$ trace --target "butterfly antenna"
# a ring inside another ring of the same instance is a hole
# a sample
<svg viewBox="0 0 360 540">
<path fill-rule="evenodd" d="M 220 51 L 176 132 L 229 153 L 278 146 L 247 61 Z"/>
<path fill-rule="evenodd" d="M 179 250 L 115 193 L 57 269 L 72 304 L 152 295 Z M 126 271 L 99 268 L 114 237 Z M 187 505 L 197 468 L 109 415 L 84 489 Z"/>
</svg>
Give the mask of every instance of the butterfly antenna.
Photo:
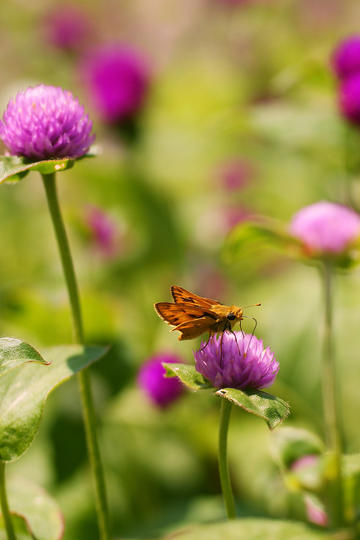
<svg viewBox="0 0 360 540">
<path fill-rule="evenodd" d="M 250 305 L 246 306 L 243 306 L 243 310 L 244 309 L 252 307 L 257 307 L 262 305 L 261 303 L 258 303 Z"/>
</svg>

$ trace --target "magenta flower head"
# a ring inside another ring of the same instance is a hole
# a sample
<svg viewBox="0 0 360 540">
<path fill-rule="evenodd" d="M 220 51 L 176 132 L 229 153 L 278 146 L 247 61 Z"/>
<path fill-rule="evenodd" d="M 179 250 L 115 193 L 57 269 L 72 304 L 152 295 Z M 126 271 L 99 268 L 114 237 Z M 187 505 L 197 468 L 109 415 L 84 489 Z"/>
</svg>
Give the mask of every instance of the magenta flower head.
<svg viewBox="0 0 360 540">
<path fill-rule="evenodd" d="M 39 85 L 18 93 L 8 104 L 0 125 L 0 137 L 11 154 L 25 157 L 33 161 L 50 159 L 73 158 L 78 158 L 86 154 L 95 137 L 91 134 L 92 123 L 77 99 L 70 92 L 58 87 Z"/>
<path fill-rule="evenodd" d="M 305 254 L 309 256 L 314 256 L 339 255 L 344 254 L 351 245 L 360 236 L 360 218 L 358 214 L 351 209 L 341 205 L 328 202 L 322 201 L 303 208 L 293 217 L 290 226 L 290 232 L 293 236 L 301 241 Z"/>
<path fill-rule="evenodd" d="M 99 252 L 106 258 L 110 258 L 116 255 L 117 247 L 117 233 L 115 225 L 107 214 L 101 209 L 97 207 L 90 207 L 87 212 L 86 221 L 89 228 L 94 245 L 98 248 Z"/>
<path fill-rule="evenodd" d="M 339 44 L 334 51 L 331 60 L 333 69 L 335 73 L 340 80 L 346 79 L 350 76 L 360 73 L 360 35 L 355 35 L 347 38 L 341 42 Z"/>
<path fill-rule="evenodd" d="M 196 370 L 212 383 L 215 388 L 259 389 L 271 386 L 275 379 L 279 369 L 279 365 L 269 347 L 264 348 L 262 341 L 252 335 L 239 332 L 225 332 L 221 335 L 211 337 L 207 345 L 202 343 L 201 348 L 194 353 Z"/>
<path fill-rule="evenodd" d="M 101 47 L 88 56 L 83 65 L 83 76 L 94 105 L 105 122 L 113 124 L 118 124 L 135 116 L 143 107 L 148 90 L 149 82 L 149 73 L 144 61 L 136 51 L 120 44 L 115 44 Z"/>
<path fill-rule="evenodd" d="M 358 126 L 360 125 L 360 72 L 343 80 L 340 85 L 339 90 L 338 99 L 340 112 L 345 119 L 351 123 Z"/>
<path fill-rule="evenodd" d="M 71 5 L 60 7 L 59 6 L 46 17 L 45 23 L 46 37 L 48 42 L 55 47 L 63 50 L 72 51 L 77 49 L 83 45 L 90 34 L 90 23 L 85 12 Z"/>
<path fill-rule="evenodd" d="M 177 363 L 181 362 L 181 359 L 175 355 L 170 353 L 159 353 L 146 361 L 140 369 L 137 380 L 139 385 L 153 403 L 161 408 L 165 408 L 180 397 L 184 390 L 183 385 L 177 377 L 171 378 L 166 378 L 165 375 L 166 371 L 162 364 L 165 363 Z"/>
<path fill-rule="evenodd" d="M 247 186 L 251 180 L 254 174 L 253 168 L 252 164 L 244 159 L 234 159 L 228 162 L 223 165 L 220 171 L 220 175 L 221 181 L 225 190 L 230 191 L 236 191 L 241 189 Z"/>
</svg>

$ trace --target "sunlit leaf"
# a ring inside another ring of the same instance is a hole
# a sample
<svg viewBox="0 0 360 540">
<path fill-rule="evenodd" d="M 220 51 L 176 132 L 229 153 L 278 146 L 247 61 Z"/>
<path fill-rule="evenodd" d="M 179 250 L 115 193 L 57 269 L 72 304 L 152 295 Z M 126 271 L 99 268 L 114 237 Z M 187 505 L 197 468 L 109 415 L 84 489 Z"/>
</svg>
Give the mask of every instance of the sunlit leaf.
<svg viewBox="0 0 360 540">
<path fill-rule="evenodd" d="M 16 182 L 22 179 L 31 171 L 37 171 L 43 174 L 48 174 L 65 171 L 73 166 L 76 160 L 71 158 L 53 159 L 48 159 L 34 162 L 19 156 L 0 156 L 0 184 L 4 182 Z M 93 157 L 97 155 L 99 151 L 98 146 L 92 146 L 89 150 L 87 154 L 77 159 L 83 159 L 89 157 Z"/>
<path fill-rule="evenodd" d="M 46 365 L 46 361 L 42 357 L 39 352 L 30 345 L 19 339 L 13 338 L 5 337 L 0 339 L 0 377 L 7 374 L 9 370 L 17 367 L 24 363 L 31 362 L 39 362 Z"/>
<path fill-rule="evenodd" d="M 55 347 L 45 350 L 43 355 L 50 365 L 42 365 L 38 363 L 29 363 L 12 369 L 1 376 L 0 393 L 0 458 L 4 461 L 12 461 L 19 457 L 29 446 L 33 440 L 38 430 L 45 402 L 50 391 L 79 371 L 85 368 L 103 356 L 107 349 L 103 347 L 85 347 L 76 345 Z"/>
<path fill-rule="evenodd" d="M 233 404 L 240 407 L 248 412 L 264 419 L 268 425 L 270 429 L 274 429 L 279 424 L 287 417 L 290 411 L 290 407 L 286 402 L 279 398 L 260 390 L 242 390 L 231 388 L 225 388 L 217 391 L 216 394 L 221 397 L 227 399 Z"/>
<path fill-rule="evenodd" d="M 169 535 L 165 538 L 169 539 L 174 538 L 180 538 L 184 540 L 217 540 L 221 539 L 226 540 L 281 540 L 330 540 L 331 536 L 328 532 L 316 529 L 303 523 L 288 521 L 247 518 L 200 526 L 189 527 L 182 531 L 178 531 Z"/>
<path fill-rule="evenodd" d="M 197 390 L 213 388 L 211 384 L 197 371 L 196 371 L 195 367 L 187 364 L 179 363 L 162 363 L 166 370 L 166 377 L 177 377 L 188 387 L 193 390 Z"/>
<path fill-rule="evenodd" d="M 47 492 L 37 485 L 23 478 L 9 481 L 7 487 L 8 493 L 9 505 L 11 512 L 23 517 L 36 540 L 61 540 L 64 530 L 64 520 L 61 511 L 57 504 Z"/>
<path fill-rule="evenodd" d="M 16 540 L 34 540 L 34 536 L 31 533 L 30 527 L 26 520 L 23 516 L 12 513 L 11 517 L 13 528 L 15 532 L 16 536 Z M 0 514 L 0 540 L 9 540 L 5 529 L 5 525 L 2 517 Z"/>
</svg>

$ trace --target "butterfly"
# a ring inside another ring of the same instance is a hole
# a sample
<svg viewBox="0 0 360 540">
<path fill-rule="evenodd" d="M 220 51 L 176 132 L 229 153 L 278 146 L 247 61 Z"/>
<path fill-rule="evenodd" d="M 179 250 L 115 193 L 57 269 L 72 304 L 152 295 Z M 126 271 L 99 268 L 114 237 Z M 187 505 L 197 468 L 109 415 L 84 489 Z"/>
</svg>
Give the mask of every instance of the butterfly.
<svg viewBox="0 0 360 540">
<path fill-rule="evenodd" d="M 206 332 L 209 332 L 209 336 L 227 331 L 232 331 L 233 326 L 238 322 L 241 323 L 244 317 L 242 308 L 234 305 L 229 306 L 223 304 L 216 300 L 199 296 L 180 287 L 175 285 L 171 287 L 171 292 L 174 302 L 162 302 L 154 304 L 155 309 L 159 316 L 168 324 L 174 326 L 173 331 L 180 331 L 179 340 L 187 340 L 196 338 Z M 261 304 L 254 304 L 257 306 Z"/>
</svg>

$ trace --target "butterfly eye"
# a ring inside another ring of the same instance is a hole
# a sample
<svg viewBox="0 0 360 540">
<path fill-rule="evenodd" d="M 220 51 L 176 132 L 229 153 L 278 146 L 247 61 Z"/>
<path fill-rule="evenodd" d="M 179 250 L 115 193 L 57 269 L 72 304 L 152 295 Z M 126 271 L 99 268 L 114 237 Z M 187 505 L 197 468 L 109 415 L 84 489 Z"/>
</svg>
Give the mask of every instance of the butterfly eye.
<svg viewBox="0 0 360 540">
<path fill-rule="evenodd" d="M 234 320 L 236 318 L 234 314 L 233 313 L 229 313 L 227 316 L 227 319 L 230 320 Z"/>
</svg>

